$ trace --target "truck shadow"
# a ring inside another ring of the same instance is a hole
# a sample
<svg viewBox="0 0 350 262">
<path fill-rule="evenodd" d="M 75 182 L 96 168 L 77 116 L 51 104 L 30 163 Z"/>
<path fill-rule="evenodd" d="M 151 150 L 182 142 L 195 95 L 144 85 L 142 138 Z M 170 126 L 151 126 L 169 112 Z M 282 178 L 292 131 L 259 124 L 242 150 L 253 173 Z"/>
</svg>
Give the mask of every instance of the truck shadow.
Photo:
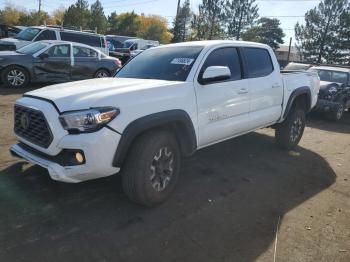
<svg viewBox="0 0 350 262">
<path fill-rule="evenodd" d="M 336 122 L 328 120 L 321 114 L 319 114 L 313 113 L 308 116 L 307 126 L 312 128 L 316 128 L 322 130 L 333 132 L 341 133 L 350 134 L 350 112 L 348 111 L 349 112 L 344 112 L 343 116 L 340 121 Z"/>
<path fill-rule="evenodd" d="M 118 176 L 77 184 L 66 184 L 52 181 L 44 169 L 18 162 L 0 172 L 0 208 L 2 212 L 0 219 L 0 261 L 15 261 L 26 258 L 32 261 L 43 259 L 47 261 L 222 261 L 254 261 L 273 243 L 275 230 L 278 218 L 325 189 L 335 182 L 336 175 L 327 162 L 319 155 L 303 148 L 297 148 L 298 154 L 291 154 L 280 150 L 274 145 L 272 137 L 258 133 L 254 133 L 198 151 L 194 156 L 184 160 L 181 177 L 175 193 L 166 203 L 151 210 L 130 203 L 123 194 Z"/>
</svg>

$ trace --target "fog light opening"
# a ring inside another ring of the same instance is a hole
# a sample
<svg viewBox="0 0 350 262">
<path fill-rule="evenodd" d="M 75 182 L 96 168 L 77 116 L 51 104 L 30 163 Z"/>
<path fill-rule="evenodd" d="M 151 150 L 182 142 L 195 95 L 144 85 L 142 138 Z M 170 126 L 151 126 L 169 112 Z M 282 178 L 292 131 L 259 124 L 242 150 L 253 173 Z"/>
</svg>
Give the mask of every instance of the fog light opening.
<svg viewBox="0 0 350 262">
<path fill-rule="evenodd" d="M 75 161 L 76 159 L 77 163 L 82 164 L 84 161 L 84 157 L 82 153 L 78 152 L 76 152 L 75 155 Z"/>
</svg>

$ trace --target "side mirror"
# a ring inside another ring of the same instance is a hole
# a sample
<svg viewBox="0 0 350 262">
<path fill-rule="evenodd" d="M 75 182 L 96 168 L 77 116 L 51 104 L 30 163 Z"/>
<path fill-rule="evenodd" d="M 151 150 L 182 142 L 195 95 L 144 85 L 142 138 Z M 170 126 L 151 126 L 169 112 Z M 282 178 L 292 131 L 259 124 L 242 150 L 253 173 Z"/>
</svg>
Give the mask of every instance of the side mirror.
<svg viewBox="0 0 350 262">
<path fill-rule="evenodd" d="M 46 53 L 41 53 L 38 57 L 43 60 L 44 59 L 46 59 L 50 56 Z"/>
<path fill-rule="evenodd" d="M 202 84 L 206 84 L 214 82 L 221 81 L 225 80 L 230 79 L 231 75 L 230 69 L 228 67 L 224 66 L 211 66 L 207 68 L 206 69 L 204 72 L 200 82 Z"/>
</svg>

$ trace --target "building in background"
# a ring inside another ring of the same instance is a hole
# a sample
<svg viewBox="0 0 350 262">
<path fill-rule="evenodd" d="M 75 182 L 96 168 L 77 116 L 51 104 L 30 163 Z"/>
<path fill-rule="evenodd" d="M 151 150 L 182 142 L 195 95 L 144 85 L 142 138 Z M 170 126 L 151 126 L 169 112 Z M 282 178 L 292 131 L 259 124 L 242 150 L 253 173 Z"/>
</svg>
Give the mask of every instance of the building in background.
<svg viewBox="0 0 350 262">
<path fill-rule="evenodd" d="M 291 49 L 288 62 L 288 55 L 289 46 L 287 45 L 280 45 L 279 47 L 275 52 L 277 59 L 282 67 L 283 66 L 284 66 L 289 62 L 302 62 L 302 57 L 300 53 L 297 49 L 296 47 L 292 46 Z"/>
</svg>

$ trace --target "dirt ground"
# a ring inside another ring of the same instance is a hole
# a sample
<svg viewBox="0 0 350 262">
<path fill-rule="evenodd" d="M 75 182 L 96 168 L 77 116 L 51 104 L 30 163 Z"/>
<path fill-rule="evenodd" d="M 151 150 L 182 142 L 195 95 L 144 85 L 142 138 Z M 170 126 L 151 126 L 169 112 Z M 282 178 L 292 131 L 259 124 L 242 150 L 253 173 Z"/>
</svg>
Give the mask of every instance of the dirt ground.
<svg viewBox="0 0 350 262">
<path fill-rule="evenodd" d="M 123 194 L 118 176 L 77 184 L 68 184 L 52 181 L 45 170 L 9 156 L 8 149 L 15 139 L 12 133 L 13 104 L 23 91 L 0 89 L 0 261 L 178 261 L 265 261 L 308 261 L 350 261 L 350 112 L 338 123 L 332 123 L 318 117 L 308 117 L 308 126 L 299 147 L 295 151 L 283 152 L 274 145 L 273 130 L 266 129 L 198 151 L 194 156 L 184 160 L 179 183 L 173 196 L 161 206 L 151 209 L 142 208 L 129 202 Z"/>
</svg>

